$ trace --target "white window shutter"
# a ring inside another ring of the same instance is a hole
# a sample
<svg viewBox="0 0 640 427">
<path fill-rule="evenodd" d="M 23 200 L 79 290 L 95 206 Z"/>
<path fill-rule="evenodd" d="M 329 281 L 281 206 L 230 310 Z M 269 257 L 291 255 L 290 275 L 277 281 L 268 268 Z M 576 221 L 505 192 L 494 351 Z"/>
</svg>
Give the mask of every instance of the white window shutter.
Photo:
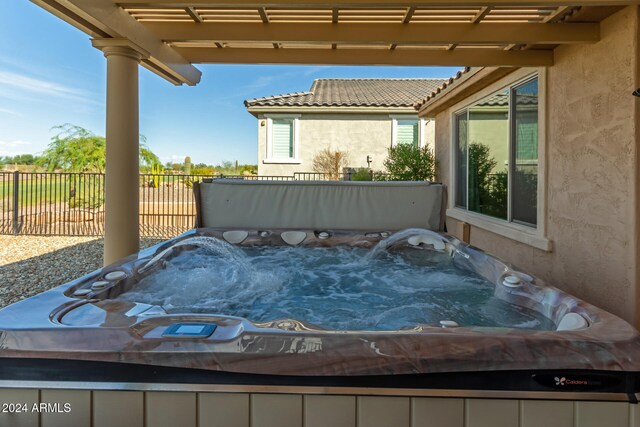
<svg viewBox="0 0 640 427">
<path fill-rule="evenodd" d="M 406 144 L 419 145 L 419 137 L 418 120 L 398 120 L 396 127 L 396 144 Z"/>
<path fill-rule="evenodd" d="M 272 124 L 272 158 L 294 158 L 294 150 L 293 119 L 273 119 Z"/>
</svg>

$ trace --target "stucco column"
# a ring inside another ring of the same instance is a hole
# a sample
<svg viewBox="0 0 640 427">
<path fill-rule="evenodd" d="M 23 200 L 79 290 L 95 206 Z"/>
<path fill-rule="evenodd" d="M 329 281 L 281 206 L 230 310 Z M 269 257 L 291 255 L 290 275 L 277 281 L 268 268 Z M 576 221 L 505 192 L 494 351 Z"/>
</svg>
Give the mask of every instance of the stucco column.
<svg viewBox="0 0 640 427">
<path fill-rule="evenodd" d="M 103 52 L 107 62 L 106 119 L 106 165 L 104 266 L 139 250 L 139 126 L 138 65 L 146 53 L 127 40 L 117 39 L 94 39 L 91 44 Z"/>
</svg>

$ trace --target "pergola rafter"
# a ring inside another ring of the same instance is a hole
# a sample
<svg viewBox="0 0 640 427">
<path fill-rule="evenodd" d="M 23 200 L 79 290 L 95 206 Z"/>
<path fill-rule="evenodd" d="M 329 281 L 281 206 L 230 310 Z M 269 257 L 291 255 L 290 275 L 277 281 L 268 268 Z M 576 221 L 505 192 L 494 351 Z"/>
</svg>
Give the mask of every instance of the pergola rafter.
<svg viewBox="0 0 640 427">
<path fill-rule="evenodd" d="M 360 0 L 338 1 L 310 0 L 256 0 L 218 1 L 132 0 L 118 5 L 146 29 L 173 48 L 188 61 L 195 63 L 250 63 L 260 57 L 260 63 L 314 63 L 347 64 L 358 61 L 348 59 L 349 54 L 359 58 L 360 64 L 415 65 L 482 65 L 497 61 L 494 65 L 514 66 L 529 65 L 550 65 L 553 54 L 539 54 L 538 51 L 552 51 L 558 44 L 593 43 L 599 40 L 599 21 L 569 20 L 581 9 L 625 4 L 628 0 L 588 0 L 580 2 L 559 0 L 490 0 L 479 2 L 472 0 L 437 0 L 405 1 Z M 270 61 L 260 49 L 279 50 Z M 529 46 L 526 54 L 511 55 L 504 52 L 525 50 L 520 46 Z M 199 19 L 194 26 L 194 16 L 185 10 L 191 10 Z M 316 61 L 307 56 L 307 51 L 314 53 Z M 343 54 L 330 51 L 349 51 Z M 411 55 L 417 56 L 412 60 L 407 59 Z M 225 49 L 224 54 L 215 50 Z"/>
<path fill-rule="evenodd" d="M 205 41 L 220 40 L 228 42 L 290 42 L 313 43 L 356 43 L 369 44 L 390 43 L 416 45 L 443 44 L 453 43 L 462 44 L 490 44 L 535 43 L 540 44 L 591 43 L 599 40 L 599 25 L 590 23 L 570 24 L 447 24 L 438 23 L 421 25 L 389 24 L 329 24 L 307 23 L 265 24 L 243 23 L 226 23 L 206 24 L 194 26 L 190 23 L 147 22 L 143 25 L 164 41 Z"/>
</svg>

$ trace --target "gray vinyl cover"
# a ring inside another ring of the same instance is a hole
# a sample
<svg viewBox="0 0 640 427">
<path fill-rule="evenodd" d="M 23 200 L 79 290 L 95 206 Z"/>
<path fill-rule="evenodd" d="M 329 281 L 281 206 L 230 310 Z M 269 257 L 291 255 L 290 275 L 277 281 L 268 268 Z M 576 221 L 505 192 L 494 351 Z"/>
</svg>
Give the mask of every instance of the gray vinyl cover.
<svg viewBox="0 0 640 427">
<path fill-rule="evenodd" d="M 374 231 L 393 230 L 416 227 L 440 231 L 444 230 L 444 214 L 446 203 L 446 187 L 441 184 L 425 182 L 366 182 L 274 181 L 216 180 L 199 184 L 200 198 L 198 220 L 200 227 L 213 227 L 263 229 L 286 228 L 352 230 Z"/>
</svg>

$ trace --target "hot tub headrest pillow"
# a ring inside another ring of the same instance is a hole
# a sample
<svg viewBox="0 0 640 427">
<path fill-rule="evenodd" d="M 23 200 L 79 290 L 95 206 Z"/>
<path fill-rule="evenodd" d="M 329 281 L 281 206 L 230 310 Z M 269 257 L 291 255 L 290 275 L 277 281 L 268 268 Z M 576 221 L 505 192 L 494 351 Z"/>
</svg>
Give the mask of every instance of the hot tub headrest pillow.
<svg viewBox="0 0 640 427">
<path fill-rule="evenodd" d="M 445 186 L 439 183 L 419 182 L 357 182 L 281 181 L 214 180 L 194 185 L 198 213 L 196 227 L 210 227 L 268 229 L 288 228 L 361 230 L 366 231 L 398 230 L 414 226 L 443 232 L 447 194 Z"/>
</svg>

